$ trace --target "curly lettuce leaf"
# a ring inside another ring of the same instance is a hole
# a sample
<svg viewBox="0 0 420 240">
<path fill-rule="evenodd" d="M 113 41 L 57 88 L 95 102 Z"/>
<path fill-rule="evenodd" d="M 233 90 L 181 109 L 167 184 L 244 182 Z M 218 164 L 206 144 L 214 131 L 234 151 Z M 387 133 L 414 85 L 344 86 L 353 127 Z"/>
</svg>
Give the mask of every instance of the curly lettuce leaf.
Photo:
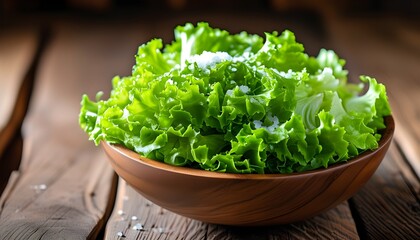
<svg viewBox="0 0 420 240">
<path fill-rule="evenodd" d="M 93 101 L 86 94 L 82 98 L 79 122 L 82 128 L 97 145 L 100 141 L 121 144 L 146 157 L 177 166 L 186 166 L 210 171 L 240 173 L 289 173 L 327 167 L 355 156 L 366 150 L 377 148 L 380 137 L 378 130 L 385 128 L 383 117 L 391 114 L 385 87 L 373 78 L 361 76 L 362 84 L 347 84 L 347 71 L 344 67 L 345 61 L 332 51 L 322 49 L 317 57 L 309 56 L 291 31 L 266 33 L 265 38 L 244 32 L 234 34 L 210 27 L 206 22 L 195 25 L 189 24 L 175 28 L 175 41 L 164 46 L 161 39 L 154 39 L 139 47 L 132 76 L 116 77 L 112 80 L 113 88 L 108 99 L 102 101 L 100 92 Z M 363 84 L 367 84 L 367 91 L 363 93 Z"/>
</svg>

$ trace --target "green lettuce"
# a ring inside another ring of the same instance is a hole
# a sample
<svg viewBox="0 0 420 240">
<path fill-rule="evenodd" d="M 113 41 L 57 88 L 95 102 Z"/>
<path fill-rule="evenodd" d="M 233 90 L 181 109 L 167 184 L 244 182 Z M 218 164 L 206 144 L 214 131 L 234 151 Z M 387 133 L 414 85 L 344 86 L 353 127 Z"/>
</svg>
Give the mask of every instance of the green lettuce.
<svg viewBox="0 0 420 240">
<path fill-rule="evenodd" d="M 173 165 L 184 166 L 212 171 L 236 173 L 285 173 L 298 172 L 325 167 L 338 162 L 345 161 L 369 149 L 377 149 L 380 136 L 378 130 L 385 128 L 383 117 L 391 113 L 384 86 L 371 77 L 362 76 L 359 85 L 347 83 L 347 72 L 344 68 L 345 63 L 334 51 L 322 49 L 317 57 L 309 56 L 291 31 L 266 33 L 265 38 L 244 32 L 231 34 L 224 30 L 212 28 L 207 23 L 189 24 L 175 28 L 175 37 L 173 42 L 165 46 L 161 39 L 154 39 L 139 47 L 131 76 L 115 77 L 112 81 L 113 89 L 108 100 L 101 100 L 101 92 L 91 101 L 86 94 L 82 98 L 79 122 L 81 127 L 96 144 L 105 141 L 115 144 L 121 144 L 146 157 Z M 364 84 L 368 90 L 363 92 Z"/>
</svg>

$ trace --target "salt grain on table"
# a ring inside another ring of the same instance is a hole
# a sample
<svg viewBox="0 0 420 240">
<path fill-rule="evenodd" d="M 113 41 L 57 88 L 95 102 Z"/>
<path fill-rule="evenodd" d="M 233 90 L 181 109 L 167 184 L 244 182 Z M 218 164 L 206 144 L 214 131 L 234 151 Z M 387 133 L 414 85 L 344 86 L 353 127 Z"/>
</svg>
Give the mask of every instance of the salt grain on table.
<svg viewBox="0 0 420 240">
<path fill-rule="evenodd" d="M 45 191 L 47 189 L 47 185 L 45 184 L 41 184 L 37 185 L 33 185 L 30 187 L 38 193 L 42 191 Z"/>
<path fill-rule="evenodd" d="M 158 228 L 153 228 L 152 231 L 160 234 L 166 233 L 166 230 L 165 229 L 161 227 L 156 227 Z"/>
<path fill-rule="evenodd" d="M 132 229 L 138 231 L 145 231 L 145 229 L 144 229 L 142 224 L 138 223 L 135 225 L 134 225 Z"/>
</svg>

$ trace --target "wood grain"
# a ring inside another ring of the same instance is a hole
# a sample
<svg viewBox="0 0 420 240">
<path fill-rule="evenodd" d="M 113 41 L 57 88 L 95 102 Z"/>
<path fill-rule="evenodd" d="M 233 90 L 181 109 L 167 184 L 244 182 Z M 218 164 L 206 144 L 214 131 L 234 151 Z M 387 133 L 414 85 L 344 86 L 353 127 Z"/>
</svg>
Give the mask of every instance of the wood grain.
<svg viewBox="0 0 420 240">
<path fill-rule="evenodd" d="M 269 227 L 237 227 L 209 224 L 183 217 L 162 208 L 152 203 L 143 197 L 130 187 L 124 180 L 120 179 L 116 203 L 113 213 L 107 225 L 106 234 L 106 239 L 121 239 L 121 235 L 128 239 L 233 239 L 324 239 L 358 239 L 358 234 L 356 230 L 354 222 L 346 202 L 320 215 L 306 221 L 292 224 Z M 137 230 L 136 226 L 142 226 L 143 230 Z"/>
<path fill-rule="evenodd" d="M 7 183 L 10 173 L 18 168 L 20 161 L 22 147 L 22 143 L 20 133 L 20 129 L 27 110 L 37 67 L 46 39 L 46 34 L 43 32 L 38 32 L 35 27 L 33 30 L 26 27 L 22 29 L 6 28 L 0 32 L 0 109 L 0 195 Z"/>
<path fill-rule="evenodd" d="M 0 130 L 5 128 L 13 113 L 13 108 L 17 100 L 19 90 L 26 74 L 34 57 L 36 50 L 38 39 L 37 31 L 34 31 L 9 29 L 0 31 L 0 74 L 1 72 L 0 81 L 0 115 L 2 116 L 0 119 Z M 4 135 L 0 135 L 0 141 L 3 142 Z"/>
<path fill-rule="evenodd" d="M 420 213 L 419 194 L 420 188 L 418 182 L 407 182 L 401 169 L 409 169 L 406 163 L 399 159 L 398 150 L 394 145 L 377 172 L 367 184 L 352 200 L 355 208 L 359 215 L 364 236 L 369 239 L 417 239 L 420 235 Z M 405 164 L 405 166 L 396 164 L 397 160 L 401 164 Z"/>
<path fill-rule="evenodd" d="M 137 47 L 141 31 L 133 32 L 125 28 L 114 28 L 110 31 L 107 24 L 99 25 L 59 22 L 53 28 L 54 36 L 42 60 L 28 115 L 23 125 L 24 146 L 22 160 L 19 170 L 14 173 L 0 201 L 0 239 L 55 239 L 59 238 L 76 239 L 96 238 L 106 221 L 115 193 L 115 176 L 103 153 L 90 142 L 78 125 L 78 113 L 80 106 L 81 95 L 86 92 L 91 96 L 98 90 L 109 91 L 112 77 L 117 74 L 126 74 L 131 71 L 130 66 L 133 62 L 133 53 Z M 124 34 L 125 38 L 119 36 Z"/>
</svg>

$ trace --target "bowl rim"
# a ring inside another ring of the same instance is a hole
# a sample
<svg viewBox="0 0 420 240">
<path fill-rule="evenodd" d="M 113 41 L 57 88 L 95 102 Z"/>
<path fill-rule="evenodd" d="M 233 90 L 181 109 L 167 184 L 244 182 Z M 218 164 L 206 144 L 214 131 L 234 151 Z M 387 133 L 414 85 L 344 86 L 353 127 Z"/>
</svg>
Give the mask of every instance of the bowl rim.
<svg viewBox="0 0 420 240">
<path fill-rule="evenodd" d="M 201 169 L 197 169 L 180 166 L 175 166 L 162 162 L 146 158 L 122 145 L 109 143 L 105 141 L 100 142 L 102 146 L 105 150 L 112 149 L 132 161 L 137 162 L 149 167 L 177 174 L 208 178 L 227 179 L 238 179 L 257 180 L 287 178 L 292 178 L 320 174 L 324 174 L 345 168 L 350 165 L 356 164 L 361 161 L 374 155 L 387 145 L 392 139 L 395 128 L 395 123 L 392 115 L 384 116 L 385 129 L 380 130 L 382 136 L 378 143 L 378 148 L 371 150 L 367 150 L 359 155 L 349 159 L 347 161 L 334 164 L 326 168 L 320 168 L 303 172 L 287 173 L 267 173 L 263 174 L 251 173 L 236 173 L 214 172 Z"/>
</svg>

